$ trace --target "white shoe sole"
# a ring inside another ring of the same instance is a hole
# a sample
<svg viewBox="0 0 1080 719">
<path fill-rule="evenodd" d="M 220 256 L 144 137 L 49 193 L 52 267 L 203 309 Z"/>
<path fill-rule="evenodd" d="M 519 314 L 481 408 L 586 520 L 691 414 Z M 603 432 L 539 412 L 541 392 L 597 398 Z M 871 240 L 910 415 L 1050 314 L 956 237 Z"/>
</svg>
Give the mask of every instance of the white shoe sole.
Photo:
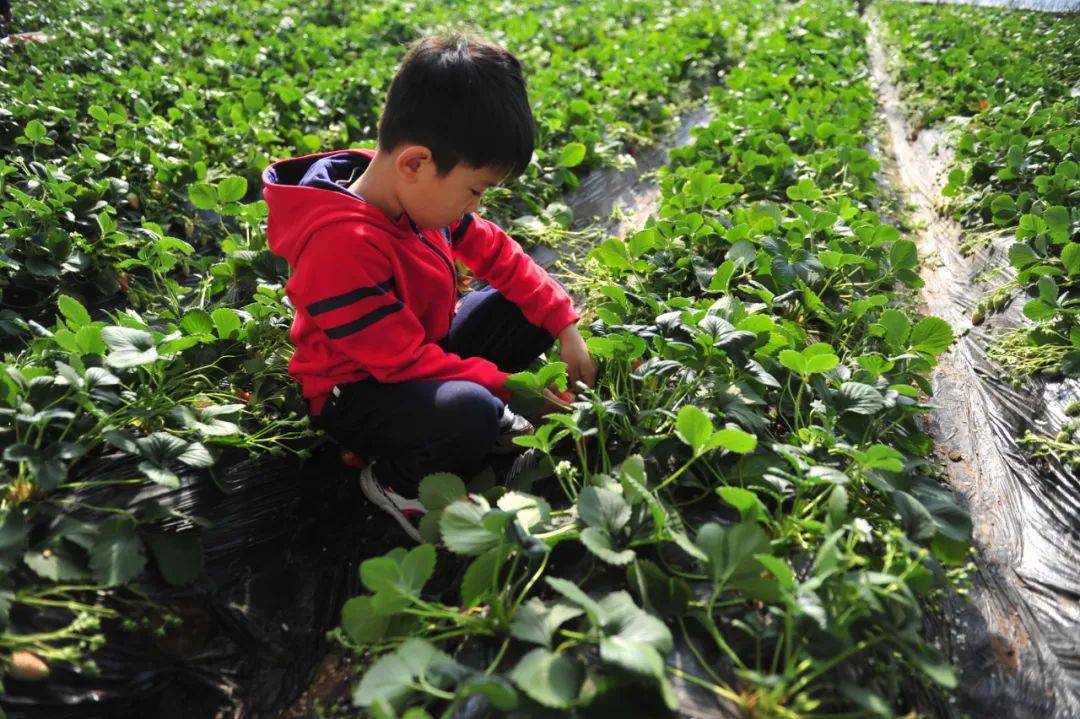
<svg viewBox="0 0 1080 719">
<path fill-rule="evenodd" d="M 375 464 L 370 464 L 361 471 L 360 480 L 361 490 L 365 497 L 397 522 L 409 537 L 418 543 L 422 543 L 423 539 L 416 528 L 409 520 L 405 514 L 425 514 L 426 511 L 418 500 L 409 500 L 381 486 L 374 477 L 372 468 Z"/>
</svg>

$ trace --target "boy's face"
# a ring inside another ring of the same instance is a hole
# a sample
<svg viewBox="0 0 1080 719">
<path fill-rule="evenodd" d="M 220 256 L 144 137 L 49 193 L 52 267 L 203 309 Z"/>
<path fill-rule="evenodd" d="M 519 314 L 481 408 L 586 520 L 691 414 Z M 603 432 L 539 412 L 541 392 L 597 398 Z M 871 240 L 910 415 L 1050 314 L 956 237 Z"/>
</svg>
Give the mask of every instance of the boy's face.
<svg viewBox="0 0 1080 719">
<path fill-rule="evenodd" d="M 487 167 L 476 168 L 459 162 L 447 175 L 439 176 L 435 164 L 426 148 L 421 148 L 425 152 L 413 154 L 405 163 L 398 163 L 399 175 L 403 180 L 398 192 L 398 198 L 407 214 L 417 225 L 426 230 L 438 230 L 462 218 L 465 214 L 476 211 L 485 190 L 500 183 L 507 173 L 497 168 Z"/>
</svg>

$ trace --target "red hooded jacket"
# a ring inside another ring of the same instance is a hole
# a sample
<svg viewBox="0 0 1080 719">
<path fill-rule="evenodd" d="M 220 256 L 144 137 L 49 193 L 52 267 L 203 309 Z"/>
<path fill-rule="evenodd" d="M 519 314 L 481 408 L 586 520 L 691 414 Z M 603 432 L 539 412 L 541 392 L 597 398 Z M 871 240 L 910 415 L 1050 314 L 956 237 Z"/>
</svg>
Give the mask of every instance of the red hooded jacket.
<svg viewBox="0 0 1080 719">
<path fill-rule="evenodd" d="M 366 167 L 374 152 L 367 150 L 343 150 L 291 158 L 271 164 L 261 175 L 268 209 L 268 243 L 271 251 L 285 258 L 293 270 L 285 291 L 296 311 L 290 335 L 296 348 L 288 371 L 299 382 L 314 414 L 319 414 L 333 387 L 371 377 L 387 383 L 415 380 L 467 380 L 477 382 L 505 401 L 510 395 L 503 383 L 508 374 L 483 357 L 464 358 L 445 351 L 437 343 L 447 335 L 458 302 L 456 259 L 520 307 L 525 318 L 554 336 L 579 318 L 567 293 L 498 226 L 471 214 L 440 232 L 419 231 L 404 213 L 396 221 L 346 188 Z"/>
</svg>

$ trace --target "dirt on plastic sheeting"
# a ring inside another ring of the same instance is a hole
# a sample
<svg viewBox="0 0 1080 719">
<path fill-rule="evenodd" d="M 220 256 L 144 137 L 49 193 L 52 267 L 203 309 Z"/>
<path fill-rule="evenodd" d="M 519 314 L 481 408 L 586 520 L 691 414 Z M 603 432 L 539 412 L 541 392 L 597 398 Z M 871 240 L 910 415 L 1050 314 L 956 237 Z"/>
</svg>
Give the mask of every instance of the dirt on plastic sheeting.
<svg viewBox="0 0 1080 719">
<path fill-rule="evenodd" d="M 961 226 L 937 210 L 944 176 L 951 162 L 947 133 L 933 128 L 913 133 L 904 116 L 898 90 L 891 80 L 876 18 L 869 12 L 871 71 L 878 93 L 888 153 L 886 171 L 911 208 L 923 265 L 921 298 L 927 311 L 950 322 L 958 336 L 957 344 L 941 362 L 933 377 L 935 409 L 929 422 L 951 485 L 966 501 L 973 519 L 976 569 L 969 603 L 953 597 L 929 623 L 961 672 L 956 704 L 936 707 L 939 716 L 1075 719 L 1080 713 L 1080 482 L 1067 467 L 1052 458 L 1034 458 L 1016 443 L 1028 431 L 1053 435 L 1065 420 L 1064 407 L 1080 396 L 1080 384 L 1073 380 L 1051 381 L 1036 376 L 1013 385 L 984 349 L 995 334 L 1023 325 L 1023 295 L 1012 297 L 1008 309 L 973 327 L 971 313 L 980 296 L 1001 286 L 1009 277 L 1006 254 L 1010 238 L 1000 236 L 986 248 L 965 257 L 959 250 L 964 236 Z"/>
</svg>

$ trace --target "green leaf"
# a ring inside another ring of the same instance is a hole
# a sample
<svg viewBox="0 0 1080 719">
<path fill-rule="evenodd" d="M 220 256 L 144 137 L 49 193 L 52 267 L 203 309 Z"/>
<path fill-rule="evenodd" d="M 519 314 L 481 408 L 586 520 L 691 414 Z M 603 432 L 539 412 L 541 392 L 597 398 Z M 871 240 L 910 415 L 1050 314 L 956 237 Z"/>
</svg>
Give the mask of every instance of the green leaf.
<svg viewBox="0 0 1080 719">
<path fill-rule="evenodd" d="M 724 526 L 714 523 L 707 523 L 700 528 L 695 543 L 708 558 L 708 566 L 712 581 L 717 584 L 722 584 L 755 564 L 753 558 L 755 554 L 767 554 L 770 549 L 770 542 L 764 531 L 755 522 L 742 522 L 736 525 Z"/>
<path fill-rule="evenodd" d="M 484 524 L 484 516 L 486 512 L 486 502 L 484 507 L 469 500 L 458 500 L 445 507 L 440 523 L 440 528 L 444 542 L 450 551 L 469 556 L 478 556 L 498 545 L 502 534 L 491 531 Z"/>
<path fill-rule="evenodd" d="M 421 481 L 419 487 L 419 497 L 421 502 L 427 510 L 436 510 L 444 508 L 454 501 L 467 495 L 467 490 L 465 484 L 457 475 L 450 473 L 436 473 L 425 476 Z"/>
<path fill-rule="evenodd" d="M 577 142 L 571 142 L 564 146 L 561 151 L 558 162 L 558 167 L 571 168 L 581 164 L 585 157 L 587 152 L 587 148 L 583 143 Z"/>
<path fill-rule="evenodd" d="M 1061 259 L 1068 275 L 1072 277 L 1080 274 L 1080 243 L 1074 242 L 1069 242 L 1062 250 Z"/>
<path fill-rule="evenodd" d="M 722 448 L 738 454 L 747 454 L 753 451 L 757 445 L 757 440 L 756 436 L 738 428 L 723 428 L 714 432 L 708 443 L 709 449 Z"/>
<path fill-rule="evenodd" d="M 929 354 L 937 355 L 947 350 L 952 343 L 954 336 L 950 325 L 945 321 L 936 317 L 926 317 L 917 324 L 911 332 L 908 341 L 915 350 Z"/>
<path fill-rule="evenodd" d="M 859 454 L 858 458 L 863 469 L 880 469 L 895 472 L 903 471 L 903 455 L 896 450 L 881 444 L 876 444 Z"/>
<path fill-rule="evenodd" d="M 136 367 L 150 364 L 158 359 L 158 353 L 152 335 L 148 332 L 132 328 L 115 326 L 102 328 L 101 336 L 111 351 L 105 361 L 112 366 L 121 369 Z"/>
<path fill-rule="evenodd" d="M 390 622 L 390 617 L 376 612 L 373 608 L 370 596 L 365 595 L 350 598 L 342 608 L 341 625 L 347 636 L 353 641 L 361 645 L 369 645 L 379 641 L 385 634 Z"/>
<path fill-rule="evenodd" d="M 403 559 L 400 565 L 401 577 L 401 585 L 404 590 L 414 595 L 418 595 L 434 572 L 436 557 L 435 547 L 431 544 L 423 544 L 409 551 Z"/>
<path fill-rule="evenodd" d="M 9 572 L 15 567 L 26 550 L 30 528 L 18 511 L 9 509 L 0 516 L 0 572 Z"/>
<path fill-rule="evenodd" d="M 624 566 L 635 559 L 636 554 L 633 549 L 616 549 L 614 540 L 607 530 L 599 527 L 586 527 L 580 534 L 580 540 L 585 547 L 597 557 L 606 563 L 616 566 Z"/>
<path fill-rule="evenodd" d="M 471 607 L 477 604 L 491 592 L 496 584 L 495 572 L 501 561 L 507 555 L 507 550 L 501 550 L 497 547 L 482 554 L 471 562 L 466 570 L 461 583 L 460 595 L 463 607 Z"/>
<path fill-rule="evenodd" d="M 1029 245 L 1023 242 L 1016 242 L 1008 249 L 1008 254 L 1010 265 L 1017 269 L 1022 269 L 1039 261 L 1039 256 Z"/>
<path fill-rule="evenodd" d="M 196 528 L 177 532 L 151 532 L 146 535 L 146 541 L 164 578 L 171 586 L 181 586 L 192 582 L 202 574 L 204 563 L 203 547 L 200 533 Z"/>
<path fill-rule="evenodd" d="M 663 621 L 645 611 L 635 604 L 630 594 L 625 591 L 618 591 L 607 594 L 599 603 L 601 621 L 604 633 L 610 636 L 618 636 L 625 640 L 648 646 L 659 652 L 666 653 L 673 649 L 673 641 L 671 632 Z"/>
<path fill-rule="evenodd" d="M 676 427 L 676 433 L 680 440 L 693 448 L 696 453 L 704 450 L 713 432 L 712 422 L 704 411 L 694 405 L 684 405 L 677 416 Z"/>
<path fill-rule="evenodd" d="M 203 210 L 213 210 L 217 205 L 217 193 L 214 187 L 205 183 L 195 183 L 189 187 L 188 191 L 189 199 L 196 209 Z"/>
<path fill-rule="evenodd" d="M 863 415 L 872 415 L 884 408 L 885 404 L 884 398 L 877 389 L 869 385 L 857 382 L 843 382 L 838 391 L 838 396 L 844 400 L 841 412 L 850 412 Z"/>
<path fill-rule="evenodd" d="M 555 654 L 544 648 L 536 648 L 524 656 L 510 673 L 511 680 L 527 695 L 535 701 L 547 707 L 558 709 L 566 709 L 574 703 L 580 693 L 585 675 L 583 666 L 567 654 Z"/>
<path fill-rule="evenodd" d="M 600 638 L 600 656 L 603 661 L 633 673 L 650 677 L 659 680 L 663 678 L 664 667 L 663 659 L 657 651 L 648 645 L 631 641 L 619 636 Z"/>
<path fill-rule="evenodd" d="M 890 250 L 890 259 L 894 269 L 912 269 L 917 267 L 918 263 L 918 253 L 915 243 L 909 240 L 903 239 L 894 242 Z"/>
<path fill-rule="evenodd" d="M 580 493 L 577 504 L 578 513 L 582 521 L 589 527 L 595 527 L 613 533 L 617 533 L 627 524 L 631 515 L 630 505 L 617 493 L 606 489 L 595 487 L 587 487 Z"/>
<path fill-rule="evenodd" d="M 459 686 L 457 694 L 460 697 L 467 697 L 480 694 L 486 697 L 493 707 L 504 712 L 515 708 L 518 703 L 518 695 L 510 683 L 498 675 L 488 675 L 477 673 L 467 679 Z"/>
<path fill-rule="evenodd" d="M 562 624 L 583 614 L 580 608 L 562 602 L 556 603 L 548 607 L 538 598 L 534 597 L 520 606 L 515 613 L 509 627 L 510 635 L 520 640 L 550 648 L 552 637 Z"/>
<path fill-rule="evenodd" d="M 789 186 L 786 190 L 786 194 L 790 199 L 798 201 L 813 201 L 821 198 L 823 193 L 815 184 L 812 180 L 804 178 L 798 181 L 797 185 Z"/>
<path fill-rule="evenodd" d="M 203 310 L 198 308 L 194 308 L 187 311 L 180 322 L 180 327 L 187 335 L 196 335 L 200 334 L 213 335 L 214 331 L 214 324 L 210 314 Z"/>
<path fill-rule="evenodd" d="M 567 599 L 584 609 L 590 620 L 594 624 L 600 622 L 604 616 L 604 611 L 598 603 L 590 597 L 574 583 L 562 578 L 547 576 L 545 582 Z"/>
<path fill-rule="evenodd" d="M 90 553 L 90 566 L 96 581 L 109 587 L 128 583 L 142 571 L 146 563 L 143 545 L 136 532 L 134 521 L 126 517 L 116 517 L 105 522 L 98 534 Z"/>
<path fill-rule="evenodd" d="M 251 90 L 244 94 L 243 98 L 243 102 L 245 109 L 250 114 L 258 113 L 265 106 L 265 98 L 261 93 L 255 90 Z"/>
<path fill-rule="evenodd" d="M 237 176 L 229 176 L 220 181 L 217 188 L 217 196 L 221 203 L 232 202 L 238 202 L 246 195 L 248 187 L 248 183 L 247 179 Z"/>
<path fill-rule="evenodd" d="M 211 314 L 211 318 L 217 331 L 218 337 L 222 339 L 230 339 L 238 336 L 242 325 L 242 321 L 238 314 L 232 309 L 225 307 L 218 307 Z"/>
<path fill-rule="evenodd" d="M 738 487 L 725 486 L 715 489 L 718 496 L 726 503 L 737 509 L 743 521 L 757 521 L 766 517 L 768 513 L 758 496 L 750 490 Z"/>
<path fill-rule="evenodd" d="M 893 495 L 893 503 L 900 515 L 904 530 L 910 538 L 916 541 L 924 541 L 929 539 L 936 533 L 936 527 L 933 518 L 925 507 L 911 495 L 902 491 L 895 491 Z"/>
<path fill-rule="evenodd" d="M 87 310 L 79 301 L 74 298 L 64 294 L 60 294 L 57 300 L 58 308 L 65 318 L 69 327 L 76 332 L 80 327 L 91 324 L 91 318 Z"/>
<path fill-rule="evenodd" d="M 806 362 L 802 354 L 793 350 L 787 349 L 781 351 L 778 356 L 781 365 L 801 376 L 806 376 Z"/>
<path fill-rule="evenodd" d="M 1059 244 L 1063 244 L 1069 241 L 1071 222 L 1068 209 L 1061 205 L 1054 205 L 1045 210 L 1042 217 L 1046 224 L 1052 241 Z"/>
<path fill-rule="evenodd" d="M 85 567 L 85 560 L 79 555 L 83 553 L 68 542 L 55 538 L 48 542 L 46 546 L 28 550 L 23 556 L 23 560 L 29 568 L 39 576 L 57 582 L 68 582 L 86 579 L 89 575 Z"/>
<path fill-rule="evenodd" d="M 39 143 L 47 137 L 47 131 L 43 123 L 36 119 L 32 119 L 26 126 L 24 130 L 24 136 L 32 142 Z"/>
<path fill-rule="evenodd" d="M 910 322 L 904 314 L 894 309 L 885 309 L 880 316 L 878 322 L 885 330 L 884 336 L 886 343 L 891 349 L 896 350 L 904 348 L 910 329 Z"/>
<path fill-rule="evenodd" d="M 1057 315 L 1057 308 L 1041 299 L 1033 299 L 1024 304 L 1023 311 L 1024 315 L 1033 321 L 1040 322 L 1052 320 Z"/>
<path fill-rule="evenodd" d="M 425 675 L 434 664 L 444 662 L 452 662 L 449 656 L 435 648 L 431 643 L 419 638 L 408 638 L 393 652 L 380 658 L 367 671 L 353 692 L 353 704 L 360 707 L 371 707 L 378 699 L 394 706 L 400 706 L 413 692 L 412 686 L 420 676 Z"/>
</svg>

